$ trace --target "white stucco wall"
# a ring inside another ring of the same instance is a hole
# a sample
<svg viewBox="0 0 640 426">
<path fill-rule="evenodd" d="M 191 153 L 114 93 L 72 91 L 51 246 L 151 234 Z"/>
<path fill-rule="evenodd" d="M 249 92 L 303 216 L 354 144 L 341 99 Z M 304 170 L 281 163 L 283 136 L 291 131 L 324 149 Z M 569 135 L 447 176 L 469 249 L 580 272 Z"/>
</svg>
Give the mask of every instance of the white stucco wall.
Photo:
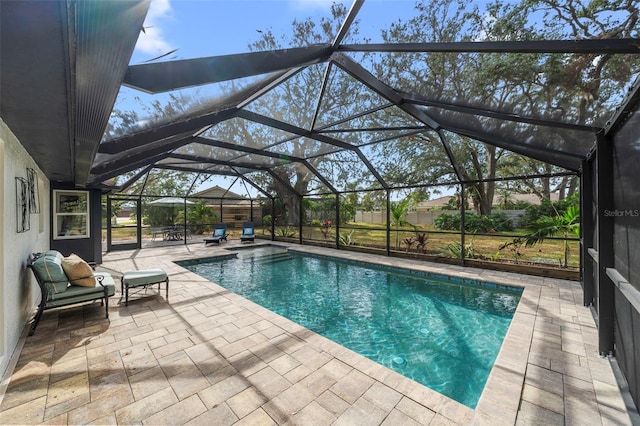
<svg viewBox="0 0 640 426">
<path fill-rule="evenodd" d="M 26 269 L 26 261 L 30 253 L 48 250 L 50 230 L 49 182 L 44 175 L 2 119 L 0 117 L 0 185 L 2 189 L 0 213 L 0 306 L 0 374 L 3 378 L 12 355 L 26 325 L 29 321 L 39 300 L 39 292 L 32 273 Z M 35 169 L 37 176 L 40 214 L 30 214 L 30 231 L 17 233 L 16 194 L 16 177 L 27 178 L 27 168 Z"/>
</svg>

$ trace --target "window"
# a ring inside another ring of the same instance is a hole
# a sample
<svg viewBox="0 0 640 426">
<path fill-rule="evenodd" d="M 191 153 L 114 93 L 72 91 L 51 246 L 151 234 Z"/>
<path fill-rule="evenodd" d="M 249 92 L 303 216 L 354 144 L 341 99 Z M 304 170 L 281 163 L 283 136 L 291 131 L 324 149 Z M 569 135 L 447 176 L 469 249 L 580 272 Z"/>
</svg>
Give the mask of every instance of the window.
<svg viewBox="0 0 640 426">
<path fill-rule="evenodd" d="M 72 191 L 54 190 L 54 219 L 53 223 L 54 229 L 54 239 L 68 239 L 89 238 L 89 193 L 86 191 Z"/>
</svg>

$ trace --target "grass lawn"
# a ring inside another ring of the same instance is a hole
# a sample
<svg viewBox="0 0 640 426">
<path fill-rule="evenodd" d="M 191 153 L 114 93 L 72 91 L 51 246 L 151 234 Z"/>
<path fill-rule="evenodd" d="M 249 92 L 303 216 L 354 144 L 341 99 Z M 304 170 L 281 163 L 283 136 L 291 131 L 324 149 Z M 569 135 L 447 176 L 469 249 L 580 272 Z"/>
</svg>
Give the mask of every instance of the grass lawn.
<svg viewBox="0 0 640 426">
<path fill-rule="evenodd" d="M 547 240 L 530 248 L 520 247 L 521 256 L 516 256 L 515 252 L 507 248 L 499 251 L 500 246 L 514 239 L 513 235 L 522 235 L 524 230 L 516 230 L 507 236 L 497 233 L 490 235 L 481 235 L 465 234 L 465 245 L 472 245 L 475 256 L 485 259 L 494 260 L 512 261 L 529 262 L 544 263 L 559 266 L 564 258 L 564 240 Z M 453 254 L 446 248 L 451 244 L 460 243 L 460 234 L 452 232 L 443 232 L 428 226 L 419 226 L 415 228 L 406 227 L 391 230 L 390 237 L 391 250 L 406 251 L 407 247 L 403 240 L 410 237 L 415 237 L 417 233 L 426 233 L 428 237 L 426 252 L 433 254 L 438 254 L 453 257 Z M 358 223 L 352 222 L 340 225 L 340 235 L 343 240 L 340 244 L 386 249 L 386 230 L 378 224 Z M 303 226 L 303 240 L 335 242 L 335 228 L 331 228 L 326 239 L 320 226 Z M 133 227 L 120 227 L 111 229 L 113 241 L 133 240 L 137 230 Z M 579 266 L 579 241 L 569 241 L 569 266 Z M 294 227 L 276 228 L 276 238 L 288 235 L 294 238 L 298 239 L 298 229 Z M 152 238 L 152 227 L 142 227 L 143 238 Z M 268 235 L 268 232 L 257 226 L 256 233 Z M 106 240 L 106 229 L 103 229 L 103 240 Z M 411 251 L 416 251 L 414 245 Z"/>
<path fill-rule="evenodd" d="M 490 235 L 483 235 L 465 234 L 465 245 L 472 245 L 474 254 L 484 259 L 513 261 L 528 262 L 545 263 L 559 266 L 564 259 L 564 240 L 546 240 L 530 248 L 520 247 L 520 256 L 516 256 L 515 252 L 507 248 L 499 250 L 500 246 L 513 240 L 515 235 L 523 235 L 525 230 L 517 230 L 503 235 L 497 233 Z M 392 228 L 390 235 L 391 249 L 405 251 L 407 247 L 403 240 L 410 237 L 415 237 L 417 233 L 425 233 L 429 236 L 425 251 L 434 254 L 440 254 L 454 257 L 446 247 L 454 243 L 460 243 L 460 234 L 439 231 L 432 227 L 424 226 L 419 226 L 415 228 L 410 227 Z M 348 223 L 340 226 L 340 233 L 341 237 L 351 234 L 351 245 L 367 247 L 386 248 L 386 230 L 377 225 L 362 223 Z M 578 241 L 569 241 L 569 266 L 579 266 L 580 254 Z M 303 238 L 313 240 L 326 240 L 319 227 L 304 226 L 303 231 Z M 335 230 L 331 229 L 327 240 L 335 241 Z M 413 245 L 411 251 L 416 251 Z"/>
</svg>

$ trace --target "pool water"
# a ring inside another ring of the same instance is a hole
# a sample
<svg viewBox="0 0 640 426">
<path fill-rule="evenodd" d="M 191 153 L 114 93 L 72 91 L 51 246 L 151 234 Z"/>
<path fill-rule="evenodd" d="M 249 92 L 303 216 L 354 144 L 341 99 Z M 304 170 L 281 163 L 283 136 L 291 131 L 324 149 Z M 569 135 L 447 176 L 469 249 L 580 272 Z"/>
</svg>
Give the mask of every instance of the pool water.
<svg viewBox="0 0 640 426">
<path fill-rule="evenodd" d="M 476 406 L 518 303 L 522 289 L 501 286 L 472 285 L 467 282 L 453 282 L 445 277 L 432 278 L 405 270 L 378 267 L 374 264 L 347 262 L 332 258 L 296 254 L 277 247 L 262 247 L 238 252 L 238 257 L 203 263 L 182 264 L 188 269 L 311 330 L 472 408 Z"/>
</svg>

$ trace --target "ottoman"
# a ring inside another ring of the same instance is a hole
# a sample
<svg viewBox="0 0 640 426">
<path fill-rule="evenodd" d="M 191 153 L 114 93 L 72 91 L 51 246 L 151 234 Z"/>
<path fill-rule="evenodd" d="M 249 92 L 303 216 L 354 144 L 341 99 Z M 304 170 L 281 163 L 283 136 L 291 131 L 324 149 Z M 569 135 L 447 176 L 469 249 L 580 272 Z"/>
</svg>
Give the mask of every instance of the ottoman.
<svg viewBox="0 0 640 426">
<path fill-rule="evenodd" d="M 150 285 L 158 284 L 158 291 L 160 291 L 160 283 L 165 282 L 166 286 L 166 298 L 168 298 L 169 279 L 165 271 L 161 269 L 151 269 L 147 270 L 142 270 L 125 272 L 121 279 L 121 292 L 125 294 L 125 306 L 128 306 L 129 292 L 129 288 L 143 287 L 145 288 Z"/>
</svg>

